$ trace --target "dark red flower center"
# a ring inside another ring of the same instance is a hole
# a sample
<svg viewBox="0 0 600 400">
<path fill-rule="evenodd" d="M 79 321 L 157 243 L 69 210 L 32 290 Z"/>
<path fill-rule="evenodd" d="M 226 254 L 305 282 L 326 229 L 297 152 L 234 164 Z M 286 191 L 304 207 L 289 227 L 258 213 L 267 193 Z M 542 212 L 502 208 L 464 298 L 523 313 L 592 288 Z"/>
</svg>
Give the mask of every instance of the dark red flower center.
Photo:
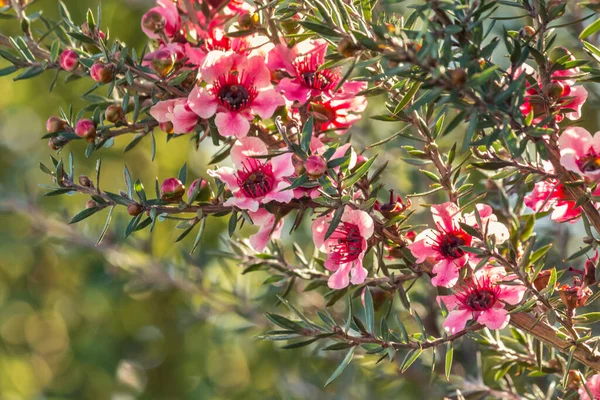
<svg viewBox="0 0 600 400">
<path fill-rule="evenodd" d="M 592 172 L 600 170 L 600 155 L 595 151 L 593 147 L 589 149 L 587 154 L 576 161 L 579 168 L 582 172 Z"/>
<path fill-rule="evenodd" d="M 465 255 L 465 251 L 460 248 L 460 246 L 470 245 L 472 238 L 467 233 L 460 229 L 453 229 L 447 232 L 440 227 L 438 227 L 440 234 L 435 239 L 435 244 L 433 248 L 447 258 L 454 259 L 459 258 Z"/>
<path fill-rule="evenodd" d="M 244 74 L 236 74 L 229 72 L 219 77 L 216 81 L 212 89 L 212 94 L 217 97 L 218 103 L 232 111 L 238 111 L 244 109 L 250 105 L 258 95 L 258 92 L 256 88 L 253 84 L 253 79 L 245 76 Z"/>
<path fill-rule="evenodd" d="M 305 87 L 316 90 L 325 91 L 335 88 L 340 78 L 340 76 L 338 72 L 334 70 L 328 69 L 319 70 L 320 63 L 315 56 L 309 54 L 293 64 L 296 71 L 296 75 Z"/>
<path fill-rule="evenodd" d="M 329 258 L 336 264 L 344 264 L 358 259 L 363 249 L 363 239 L 360 233 L 358 226 L 351 223 L 341 222 L 330 237 L 330 249 Z"/>
<path fill-rule="evenodd" d="M 272 191 L 275 181 L 271 163 L 267 161 L 263 163 L 259 160 L 250 158 L 243 163 L 243 170 L 238 170 L 236 175 L 238 184 L 246 197 L 255 198 L 262 197 Z"/>
<path fill-rule="evenodd" d="M 462 306 L 470 311 L 485 311 L 491 309 L 499 298 L 500 291 L 500 287 L 494 284 L 487 278 L 484 278 L 480 280 L 469 280 L 466 285 L 462 287 L 462 291 L 456 295 L 457 300 L 462 304 Z"/>
</svg>

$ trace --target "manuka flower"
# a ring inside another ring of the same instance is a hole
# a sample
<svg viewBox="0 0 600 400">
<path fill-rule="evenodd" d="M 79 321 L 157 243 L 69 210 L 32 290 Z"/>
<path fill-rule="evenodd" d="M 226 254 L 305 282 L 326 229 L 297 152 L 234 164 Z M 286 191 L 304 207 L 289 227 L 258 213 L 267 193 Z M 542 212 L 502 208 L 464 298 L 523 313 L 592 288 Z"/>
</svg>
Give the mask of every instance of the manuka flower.
<svg viewBox="0 0 600 400">
<path fill-rule="evenodd" d="M 596 181 L 600 180 L 600 134 L 591 135 L 586 129 L 579 127 L 568 127 L 561 135 L 559 139 L 559 144 L 561 157 L 560 162 L 567 169 L 577 174 L 582 175 L 591 180 Z"/>
<path fill-rule="evenodd" d="M 190 108 L 185 98 L 178 99 L 160 101 L 149 110 L 150 115 L 160 123 L 171 123 L 173 133 L 184 134 L 192 131 L 198 122 L 198 116 Z"/>
<path fill-rule="evenodd" d="M 451 287 L 458 281 L 460 269 L 469 262 L 475 265 L 479 260 L 476 256 L 467 252 L 459 247 L 464 246 L 471 246 L 476 239 L 463 230 L 458 223 L 462 222 L 477 228 L 477 223 L 474 213 L 463 216 L 456 204 L 448 202 L 438 205 L 432 205 L 431 209 L 436 229 L 428 229 L 420 233 L 408 247 L 416 258 L 416 263 L 421 263 L 431 257 L 435 263 L 432 272 L 436 274 L 431 281 L 434 286 Z M 477 204 L 477 208 L 483 225 L 482 230 L 487 231 L 487 235 L 495 235 L 497 245 L 503 243 L 509 236 L 508 230 L 503 224 L 499 223 L 490 206 Z"/>
<path fill-rule="evenodd" d="M 578 390 L 579 395 L 581 400 L 595 400 L 600 398 L 600 374 L 596 374 L 591 377 L 586 381 L 586 385 L 589 390 L 594 397 L 590 398 L 585 388 L 582 385 Z"/>
<path fill-rule="evenodd" d="M 258 56 L 252 56 L 239 61 L 231 57 L 227 57 L 222 64 L 229 64 L 228 68 L 221 69 L 221 75 L 213 75 L 214 71 L 200 68 L 200 76 L 208 84 L 204 87 L 196 86 L 190 94 L 188 100 L 191 110 L 202 118 L 207 119 L 216 114 L 215 123 L 220 134 L 224 136 L 234 136 L 241 138 L 246 136 L 250 128 L 250 122 L 256 114 L 263 119 L 267 119 L 271 117 L 277 107 L 285 104 L 283 97 L 274 90 L 270 82 L 270 74 L 262 58 Z"/>
<path fill-rule="evenodd" d="M 452 295 L 437 296 L 438 302 L 443 302 L 449 312 L 443 324 L 444 329 L 451 334 L 455 334 L 465 328 L 467 322 L 472 319 L 492 330 L 505 328 L 510 319 L 508 312 L 504 307 L 504 303 L 515 305 L 521 302 L 526 288 L 522 285 L 504 285 L 500 283 L 500 279 L 512 279 L 506 276 L 502 268 L 484 267 L 465 281 L 465 284 Z"/>
<path fill-rule="evenodd" d="M 141 25 L 142 29 L 147 36 L 152 39 L 164 39 L 171 40 L 177 36 L 181 27 L 181 21 L 176 4 L 170 0 L 157 0 L 157 6 L 151 9 L 143 15 Z"/>
<path fill-rule="evenodd" d="M 316 247 L 322 252 L 327 253 L 326 268 L 333 272 L 328 281 L 328 286 L 333 289 L 342 289 L 348 286 L 350 282 L 354 284 L 360 284 L 364 282 L 368 272 L 363 266 L 363 259 L 367 249 L 367 240 L 372 237 L 374 230 L 374 221 L 365 211 L 349 209 L 347 206 L 343 213 L 339 224 L 329 238 L 324 239 L 333 218 L 331 213 L 325 216 L 319 217 L 315 220 L 312 226 L 313 239 Z"/>
<path fill-rule="evenodd" d="M 223 204 L 227 206 L 234 206 L 254 212 L 258 210 L 260 205 L 275 201 L 282 203 L 287 203 L 293 199 L 293 191 L 284 189 L 290 185 L 286 179 L 294 173 L 294 167 L 292 163 L 292 153 L 287 153 L 267 159 L 252 158 L 258 156 L 269 154 L 266 146 L 260 139 L 253 137 L 247 137 L 236 142 L 231 151 L 231 158 L 235 168 L 225 167 L 207 171 L 211 176 L 220 179 L 234 195 Z"/>
</svg>

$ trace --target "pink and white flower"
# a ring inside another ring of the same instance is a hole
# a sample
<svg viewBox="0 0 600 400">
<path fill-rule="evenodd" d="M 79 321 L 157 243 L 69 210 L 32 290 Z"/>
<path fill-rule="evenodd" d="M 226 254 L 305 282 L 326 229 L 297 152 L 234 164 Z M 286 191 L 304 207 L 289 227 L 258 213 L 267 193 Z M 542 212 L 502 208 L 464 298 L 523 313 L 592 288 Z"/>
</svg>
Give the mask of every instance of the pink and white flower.
<svg viewBox="0 0 600 400">
<path fill-rule="evenodd" d="M 341 79 L 341 73 L 336 69 L 318 69 L 324 64 L 327 47 L 327 42 L 322 39 L 312 39 L 298 43 L 292 49 L 283 44 L 277 45 L 267 54 L 267 64 L 271 70 L 282 70 L 290 76 L 280 80 L 277 88 L 289 101 L 304 104 L 312 98 L 322 96 L 331 97 L 335 95 L 334 91 Z M 356 82 L 346 82 L 338 92 L 343 93 L 356 87 Z"/>
<path fill-rule="evenodd" d="M 173 39 L 180 33 L 181 21 L 177 7 L 173 1 L 169 0 L 157 0 L 157 5 L 144 14 L 141 25 L 142 29 L 147 36 L 152 39 Z"/>
<path fill-rule="evenodd" d="M 416 263 L 421 263 L 430 258 L 436 263 L 431 271 L 437 275 L 430 280 L 434 286 L 451 287 L 458 281 L 460 269 L 468 263 L 476 265 L 479 261 L 476 256 L 463 250 L 459 246 L 471 246 L 475 239 L 461 228 L 459 223 L 464 223 L 474 227 L 478 226 L 474 213 L 462 215 L 457 205 L 450 202 L 431 206 L 432 215 L 437 229 L 428 229 L 420 233 L 408 247 L 412 253 L 417 258 Z M 495 235 L 497 245 L 509 239 L 509 232 L 503 224 L 498 222 L 490 205 L 476 204 L 483 225 L 482 230 L 486 231 L 488 235 Z"/>
<path fill-rule="evenodd" d="M 325 240 L 325 236 L 330 226 L 333 217 L 331 213 L 325 216 L 319 217 L 315 220 L 312 226 L 313 240 L 318 250 L 327 254 L 325 265 L 327 269 L 333 272 L 328 281 L 328 286 L 333 289 L 342 289 L 348 286 L 350 282 L 354 284 L 360 284 L 364 282 L 368 272 L 363 266 L 363 259 L 368 247 L 367 241 L 372 237 L 374 230 L 374 221 L 367 212 L 360 210 L 353 210 L 346 206 L 341 218 L 341 221 L 332 234 Z"/>
<path fill-rule="evenodd" d="M 277 222 L 275 215 L 270 213 L 264 209 L 259 209 L 258 211 L 249 213 L 251 219 L 254 225 L 260 226 L 258 232 L 253 235 L 248 239 L 253 249 L 258 252 L 262 252 L 271 239 L 280 239 L 283 228 L 284 221 L 281 217 Z"/>
<path fill-rule="evenodd" d="M 593 137 L 586 129 L 579 127 L 568 127 L 561 135 L 559 139 L 559 144 L 561 157 L 560 162 L 566 169 L 576 173 L 594 181 L 600 180 L 600 134 L 596 133 Z"/>
<path fill-rule="evenodd" d="M 361 119 L 361 114 L 366 109 L 367 103 L 366 97 L 362 96 L 356 96 L 344 98 L 338 98 L 337 96 L 332 98 L 318 101 L 312 105 L 311 112 L 319 114 L 316 118 L 317 124 L 317 132 L 322 132 L 332 130 L 338 134 L 343 134 L 353 125 Z M 364 86 L 366 88 L 366 82 Z"/>
<path fill-rule="evenodd" d="M 443 324 L 444 329 L 450 334 L 454 334 L 463 330 L 469 320 L 473 320 L 493 330 L 502 329 L 507 325 L 510 319 L 508 312 L 504 307 L 505 303 L 512 305 L 520 303 L 526 290 L 524 285 L 504 285 L 499 282 L 503 279 L 511 279 L 506 277 L 502 268 L 484 267 L 471 278 L 465 281 L 465 284 L 452 295 L 437 296 L 438 302 L 443 302 L 449 312 Z"/>
<path fill-rule="evenodd" d="M 182 134 L 192 132 L 198 122 L 198 117 L 190 108 L 185 98 L 180 98 L 178 99 L 167 100 L 156 103 L 149 111 L 150 115 L 161 124 L 168 122 L 172 123 L 174 133 Z"/>
<path fill-rule="evenodd" d="M 594 397 L 590 398 L 585 388 L 582 385 L 578 390 L 579 395 L 581 400 L 595 400 L 600 398 L 600 374 L 596 374 L 591 377 L 586 381 L 586 385 L 589 390 Z"/>
<path fill-rule="evenodd" d="M 581 116 L 581 109 L 588 97 L 588 93 L 584 87 L 577 85 L 575 80 L 571 78 L 579 73 L 579 69 L 575 68 L 567 70 L 560 70 L 552 72 L 552 80 L 547 89 L 542 88 L 536 71 L 530 65 L 524 64 L 515 71 L 515 78 L 524 73 L 531 76 L 538 82 L 532 85 L 528 80 L 526 83 L 526 95 L 523 103 L 520 108 L 523 114 L 527 115 L 531 112 L 535 113 L 533 123 L 539 123 L 548 117 L 548 111 L 553 112 L 558 112 L 555 116 L 555 121 L 559 123 L 566 117 L 571 120 L 578 120 Z M 546 95 L 552 100 L 551 109 L 547 110 L 543 97 L 541 95 L 542 90 L 546 90 Z"/>
<path fill-rule="evenodd" d="M 285 104 L 283 97 L 274 90 L 270 82 L 270 73 L 262 58 L 258 56 L 252 56 L 239 61 L 229 56 L 219 61 L 223 72 L 216 76 L 216 70 L 200 69 L 200 74 L 207 85 L 204 87 L 196 86 L 190 94 L 188 100 L 191 110 L 202 118 L 207 119 L 216 114 L 215 123 L 221 135 L 228 136 L 245 137 L 249 131 L 251 122 L 255 114 L 264 119 L 271 118 L 276 108 Z"/>
<path fill-rule="evenodd" d="M 261 204 L 265 204 L 274 201 L 282 203 L 289 203 L 293 198 L 293 191 L 284 189 L 290 185 L 286 179 L 294 173 L 294 167 L 292 163 L 292 153 L 287 153 L 265 160 L 252 157 L 255 156 L 268 155 L 268 150 L 266 146 L 260 139 L 253 137 L 247 137 L 237 141 L 231 151 L 231 158 L 235 168 L 223 167 L 216 170 L 209 170 L 208 174 L 223 181 L 228 189 L 232 192 L 233 196 L 223 204 L 227 206 L 235 206 L 239 208 L 256 212 Z"/>
</svg>

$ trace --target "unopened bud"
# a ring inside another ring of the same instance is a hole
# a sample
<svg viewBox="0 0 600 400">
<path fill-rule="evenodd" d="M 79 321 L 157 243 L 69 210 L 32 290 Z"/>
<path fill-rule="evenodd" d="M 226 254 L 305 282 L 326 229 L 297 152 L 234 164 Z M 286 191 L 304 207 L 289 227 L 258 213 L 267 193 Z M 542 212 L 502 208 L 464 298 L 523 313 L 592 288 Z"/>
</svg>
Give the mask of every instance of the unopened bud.
<svg viewBox="0 0 600 400">
<path fill-rule="evenodd" d="M 86 203 L 86 209 L 97 207 L 97 203 L 93 200 L 88 200 Z"/>
<path fill-rule="evenodd" d="M 143 210 L 143 208 L 140 204 L 136 203 L 130 203 L 127 207 L 127 211 L 130 216 L 136 216 L 140 214 Z"/>
<path fill-rule="evenodd" d="M 206 188 L 208 184 L 204 179 L 200 178 L 194 180 L 187 190 L 187 193 L 188 201 L 192 201 L 192 198 L 195 197 L 193 200 L 198 197 L 198 195 L 202 190 Z"/>
<path fill-rule="evenodd" d="M 581 384 L 581 377 L 579 372 L 575 370 L 569 370 L 567 377 L 566 386 L 568 389 L 573 390 L 577 390 Z"/>
<path fill-rule="evenodd" d="M 536 33 L 536 30 L 531 26 L 527 25 L 520 29 L 519 34 L 520 37 L 527 40 L 534 37 Z"/>
<path fill-rule="evenodd" d="M 50 138 L 49 137 L 48 146 L 51 150 L 58 151 L 68 143 L 67 139 L 59 135 L 60 136 L 54 136 Z"/>
<path fill-rule="evenodd" d="M 394 218 L 401 215 L 405 210 L 411 206 L 411 202 L 410 199 L 406 199 L 406 204 L 400 196 L 394 197 L 394 191 L 390 189 L 390 195 L 389 202 L 381 204 L 378 200 L 375 205 L 375 210 L 379 211 L 385 218 L 390 219 Z"/>
<path fill-rule="evenodd" d="M 547 90 L 548 96 L 553 99 L 558 99 L 562 97 L 564 93 L 564 85 L 561 83 L 557 81 L 553 81 L 548 85 Z"/>
<path fill-rule="evenodd" d="M 321 177 L 327 170 L 327 161 L 320 155 L 310 155 L 304 163 L 304 167 L 309 177 L 313 179 L 317 179 Z"/>
<path fill-rule="evenodd" d="M 109 83 L 113 80 L 115 72 L 115 67 L 111 64 L 99 62 L 95 62 L 92 66 L 90 70 L 90 75 L 95 82 L 101 83 L 105 83 L 103 84 Z"/>
<path fill-rule="evenodd" d="M 52 116 L 47 120 L 46 125 L 46 129 L 48 133 L 62 132 L 68 130 L 69 126 L 68 122 L 60 118 L 55 116 Z"/>
<path fill-rule="evenodd" d="M 81 175 L 78 179 L 79 184 L 85 187 L 92 187 L 92 183 L 90 179 L 86 176 L 85 175 Z"/>
<path fill-rule="evenodd" d="M 560 46 L 556 47 L 554 47 L 551 51 L 549 55 L 549 57 L 552 62 L 556 62 L 562 58 L 564 58 L 566 55 L 570 61 L 575 59 L 574 58 L 572 54 L 567 48 Z"/>
<path fill-rule="evenodd" d="M 151 10 L 145 14 L 142 18 L 142 26 L 149 31 L 154 33 L 158 33 L 165 28 L 166 21 L 164 17 L 158 12 L 154 10 Z"/>
<path fill-rule="evenodd" d="M 108 106 L 105 112 L 105 119 L 110 122 L 113 123 L 122 122 L 126 122 L 125 115 L 124 111 L 121 105 L 115 104 L 111 104 L 113 105 Z"/>
<path fill-rule="evenodd" d="M 338 53 L 346 57 L 351 57 L 355 55 L 361 48 L 360 46 L 356 44 L 353 40 L 348 37 L 344 37 L 339 41 L 337 48 Z"/>
<path fill-rule="evenodd" d="M 167 122 L 163 122 L 159 123 L 159 128 L 163 131 L 168 134 L 173 134 L 174 132 L 174 127 L 172 123 L 173 122 L 168 121 Z"/>
<path fill-rule="evenodd" d="M 78 53 L 71 49 L 66 49 L 61 53 L 59 61 L 61 68 L 67 71 L 72 72 L 77 68 L 78 64 Z"/>
<path fill-rule="evenodd" d="M 185 187 L 182 182 L 175 178 L 167 178 L 162 184 L 160 189 L 161 195 L 161 199 L 168 202 L 173 203 L 178 203 L 182 198 L 185 192 Z"/>
<path fill-rule="evenodd" d="M 464 85 L 467 80 L 467 72 L 462 68 L 457 68 L 450 71 L 450 76 L 452 84 L 456 86 L 460 86 Z"/>
<path fill-rule="evenodd" d="M 157 74 L 162 78 L 167 77 L 174 69 L 176 61 L 176 58 L 174 53 L 167 49 L 162 49 L 157 51 L 151 61 L 152 67 Z"/>
<path fill-rule="evenodd" d="M 87 140 L 89 142 L 93 142 L 95 138 L 96 134 L 96 129 L 95 125 L 93 121 L 89 119 L 82 119 L 77 122 L 75 127 L 75 131 L 76 135 Z"/>
<path fill-rule="evenodd" d="M 254 12 L 245 12 L 241 14 L 240 14 L 238 18 L 238 24 L 241 29 L 245 30 L 249 30 L 253 28 L 258 24 L 259 24 L 260 20 L 259 14 Z"/>
</svg>

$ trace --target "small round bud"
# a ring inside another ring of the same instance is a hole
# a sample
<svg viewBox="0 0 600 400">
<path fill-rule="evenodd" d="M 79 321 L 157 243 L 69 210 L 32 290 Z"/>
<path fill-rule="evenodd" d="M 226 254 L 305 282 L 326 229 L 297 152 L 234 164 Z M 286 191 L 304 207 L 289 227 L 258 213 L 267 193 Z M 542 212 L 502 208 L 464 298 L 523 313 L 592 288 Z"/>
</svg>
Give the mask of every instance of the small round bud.
<svg viewBox="0 0 600 400">
<path fill-rule="evenodd" d="M 127 211 L 130 216 L 136 216 L 140 214 L 143 210 L 143 208 L 140 204 L 136 203 L 130 203 L 127 207 Z"/>
<path fill-rule="evenodd" d="M 564 86 L 561 82 L 555 81 L 549 84 L 547 88 L 547 92 L 549 97 L 556 100 L 562 97 L 564 93 Z"/>
<path fill-rule="evenodd" d="M 580 373 L 576 370 L 569 370 L 567 376 L 566 387 L 571 390 L 577 390 L 581 384 L 581 378 Z"/>
<path fill-rule="evenodd" d="M 113 123 L 122 122 L 126 122 L 125 114 L 123 108 L 118 104 L 113 104 L 109 106 L 108 106 L 106 110 L 105 111 L 105 119 L 110 122 Z"/>
<path fill-rule="evenodd" d="M 327 161 L 320 155 L 310 155 L 304 163 L 304 167 L 309 177 L 313 179 L 317 179 L 321 177 L 327 170 Z"/>
<path fill-rule="evenodd" d="M 194 180 L 187 190 L 187 193 L 188 201 L 191 200 L 195 193 L 196 193 L 195 199 L 196 198 L 197 199 L 200 192 L 208 186 L 208 184 L 204 179 L 200 178 Z"/>
<path fill-rule="evenodd" d="M 59 135 L 60 136 L 56 136 L 49 138 L 48 145 L 48 146 L 51 150 L 58 151 L 68 143 L 67 139 Z"/>
<path fill-rule="evenodd" d="M 147 30 L 154 33 L 158 33 L 165 28 L 166 21 L 164 17 L 158 12 L 154 10 L 151 10 L 145 14 L 142 18 L 142 26 Z"/>
<path fill-rule="evenodd" d="M 161 195 L 161 199 L 168 202 L 173 203 L 178 203 L 182 198 L 185 192 L 185 187 L 182 182 L 175 178 L 167 178 L 162 184 L 160 189 Z"/>
<path fill-rule="evenodd" d="M 173 122 L 168 121 L 167 122 L 163 122 L 159 123 L 159 128 L 168 134 L 173 134 L 174 132 L 174 127 L 172 123 Z"/>
<path fill-rule="evenodd" d="M 534 280 L 534 287 L 539 291 L 540 291 L 547 287 L 548 285 L 551 274 L 551 270 L 543 270 L 538 274 Z"/>
<path fill-rule="evenodd" d="M 96 129 L 95 125 L 93 121 L 89 119 L 81 119 L 76 123 L 75 131 L 76 135 L 87 140 L 89 142 L 94 141 L 96 134 Z"/>
<path fill-rule="evenodd" d="M 260 22 L 260 18 L 258 13 L 252 12 L 247 12 L 240 14 L 238 18 L 238 24 L 240 28 L 245 30 L 249 30 L 253 28 Z"/>
<path fill-rule="evenodd" d="M 535 29 L 531 26 L 527 25 L 520 29 L 519 34 L 520 37 L 524 39 L 529 39 L 534 37 L 536 33 Z"/>
<path fill-rule="evenodd" d="M 450 71 L 450 77 L 452 84 L 456 86 L 460 86 L 464 85 L 467 80 L 467 72 L 462 68 L 457 68 Z"/>
<path fill-rule="evenodd" d="M 572 54 L 567 48 L 560 46 L 556 47 L 554 47 L 551 51 L 549 55 L 549 57 L 552 62 L 556 62 L 562 58 L 568 56 L 568 60 L 574 60 L 574 56 Z"/>
<path fill-rule="evenodd" d="M 154 56 L 151 61 L 152 67 L 157 74 L 162 78 L 166 77 L 173 71 L 175 66 L 176 60 L 175 54 L 167 49 L 162 49 L 155 52 Z"/>
<path fill-rule="evenodd" d="M 71 49 L 66 49 L 61 53 L 59 61 L 61 68 L 67 71 L 72 72 L 77 68 L 78 64 L 78 53 Z"/>
<path fill-rule="evenodd" d="M 280 24 L 283 30 L 286 34 L 295 34 L 299 32 L 300 30 L 300 24 L 298 24 L 293 18 L 291 19 L 287 19 L 280 22 Z"/>
<path fill-rule="evenodd" d="M 338 53 L 345 57 L 351 57 L 355 55 L 361 48 L 360 46 L 356 44 L 353 40 L 348 37 L 343 37 L 338 44 L 337 49 Z"/>
<path fill-rule="evenodd" d="M 86 175 L 81 175 L 78 179 L 79 184 L 85 187 L 92 187 L 92 183 L 88 176 L 84 176 Z"/>
<path fill-rule="evenodd" d="M 55 116 L 52 116 L 47 120 L 46 125 L 46 129 L 48 133 L 52 133 L 65 131 L 69 129 L 69 125 L 68 122 L 60 118 Z"/>
<path fill-rule="evenodd" d="M 86 203 L 86 209 L 97 207 L 97 203 L 93 200 L 88 200 Z"/>
<path fill-rule="evenodd" d="M 110 82 L 114 79 L 115 69 L 114 65 L 100 62 L 95 62 L 92 66 L 90 70 L 90 75 L 94 81 L 105 84 Z"/>
</svg>

